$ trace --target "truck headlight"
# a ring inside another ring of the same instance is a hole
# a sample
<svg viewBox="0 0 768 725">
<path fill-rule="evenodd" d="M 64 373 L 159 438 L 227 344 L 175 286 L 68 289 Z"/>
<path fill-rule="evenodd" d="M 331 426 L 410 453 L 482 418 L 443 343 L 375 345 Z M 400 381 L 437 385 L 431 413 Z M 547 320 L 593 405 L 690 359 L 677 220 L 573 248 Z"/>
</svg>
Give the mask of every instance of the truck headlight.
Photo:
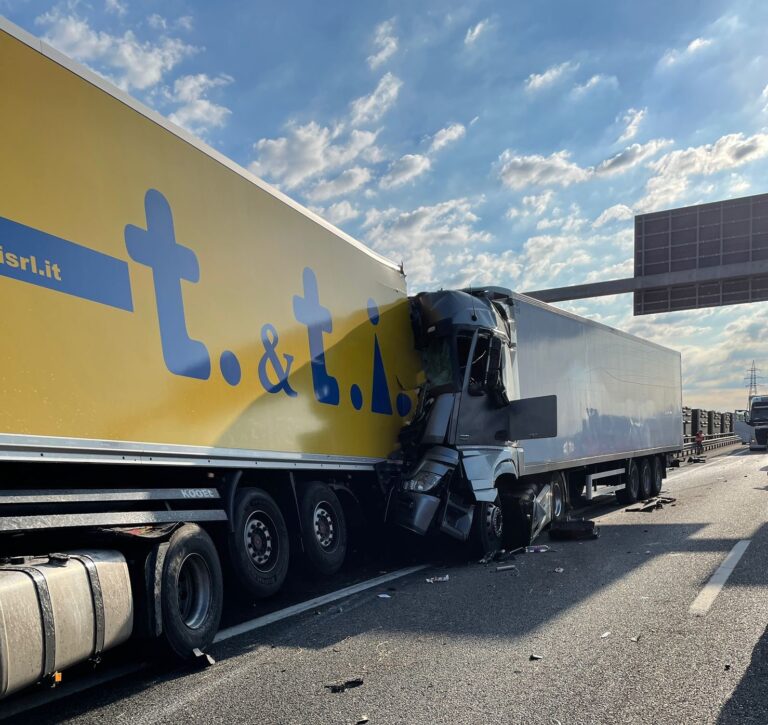
<svg viewBox="0 0 768 725">
<path fill-rule="evenodd" d="M 427 492 L 435 488 L 442 478 L 442 474 L 427 470 L 421 470 L 410 478 L 403 481 L 402 487 L 404 491 Z"/>
</svg>

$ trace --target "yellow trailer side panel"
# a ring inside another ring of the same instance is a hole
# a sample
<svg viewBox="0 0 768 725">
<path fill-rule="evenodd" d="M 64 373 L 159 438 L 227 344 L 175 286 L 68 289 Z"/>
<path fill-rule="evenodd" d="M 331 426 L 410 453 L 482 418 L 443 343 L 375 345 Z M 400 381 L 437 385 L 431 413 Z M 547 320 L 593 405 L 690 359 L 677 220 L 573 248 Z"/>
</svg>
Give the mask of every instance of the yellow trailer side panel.
<svg viewBox="0 0 768 725">
<path fill-rule="evenodd" d="M 131 107 L 7 33 L 0 31 L 0 335 L 0 434 L 343 456 L 383 457 L 393 448 L 397 432 L 412 408 L 413 396 L 400 388 L 414 388 L 418 367 L 411 337 L 404 280 L 399 271 Z"/>
</svg>

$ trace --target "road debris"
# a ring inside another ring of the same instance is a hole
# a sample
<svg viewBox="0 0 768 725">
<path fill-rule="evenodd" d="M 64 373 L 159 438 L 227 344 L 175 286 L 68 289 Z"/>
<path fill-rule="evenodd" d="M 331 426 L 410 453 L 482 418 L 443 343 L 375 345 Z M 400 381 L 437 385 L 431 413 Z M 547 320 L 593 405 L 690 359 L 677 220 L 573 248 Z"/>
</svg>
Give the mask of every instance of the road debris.
<svg viewBox="0 0 768 725">
<path fill-rule="evenodd" d="M 531 654 L 529 659 L 532 661 L 536 661 L 544 659 L 543 658 L 543 656 L 536 654 Z"/>
<path fill-rule="evenodd" d="M 516 565 L 512 564 L 508 564 L 508 565 L 497 566 L 495 570 L 497 572 L 511 571 L 513 570 L 518 573 L 520 572 L 517 569 Z"/>
<path fill-rule="evenodd" d="M 560 574 L 564 572 L 565 571 L 563 567 L 556 567 L 554 570 L 554 572 Z"/>
<path fill-rule="evenodd" d="M 377 595 L 378 598 L 385 599 L 390 599 L 391 597 L 391 595 L 386 593 L 381 593 Z"/>
<path fill-rule="evenodd" d="M 325 685 L 325 688 L 329 690 L 333 693 L 341 693 L 349 689 L 355 688 L 363 685 L 364 681 L 363 678 L 353 678 L 342 683 L 336 684 Z"/>
<path fill-rule="evenodd" d="M 447 574 L 443 576 L 437 576 L 426 578 L 426 582 L 431 584 L 434 583 L 445 582 L 449 581 L 449 575 Z"/>
<path fill-rule="evenodd" d="M 492 561 L 499 550 L 492 550 L 483 557 L 477 562 L 480 564 L 485 565 Z M 500 550 L 503 551 L 505 550 Z"/>
<path fill-rule="evenodd" d="M 601 639 L 605 639 L 611 636 L 611 631 L 607 631 L 602 634 L 601 635 Z"/>
<path fill-rule="evenodd" d="M 635 643 L 639 642 L 642 636 L 643 635 L 636 635 L 638 636 L 631 637 L 630 640 Z"/>
<path fill-rule="evenodd" d="M 369 721 L 369 717 L 367 716 L 362 716 L 356 721 L 356 725 L 365 725 L 370 722 Z"/>
<path fill-rule="evenodd" d="M 731 665 L 730 664 L 726 664 L 725 667 L 725 671 L 729 671 L 731 667 Z"/>
<path fill-rule="evenodd" d="M 548 533 L 551 540 L 565 540 L 594 539 L 599 538 L 599 527 L 596 526 L 594 521 L 581 519 L 553 522 Z"/>
<path fill-rule="evenodd" d="M 663 509 L 664 505 L 667 504 L 675 505 L 676 499 L 668 496 L 659 496 L 642 503 L 641 505 L 625 509 L 625 512 L 651 512 L 657 509 Z"/>
<path fill-rule="evenodd" d="M 530 546 L 525 546 L 525 553 L 546 553 L 555 550 L 546 545 L 534 545 Z"/>
</svg>

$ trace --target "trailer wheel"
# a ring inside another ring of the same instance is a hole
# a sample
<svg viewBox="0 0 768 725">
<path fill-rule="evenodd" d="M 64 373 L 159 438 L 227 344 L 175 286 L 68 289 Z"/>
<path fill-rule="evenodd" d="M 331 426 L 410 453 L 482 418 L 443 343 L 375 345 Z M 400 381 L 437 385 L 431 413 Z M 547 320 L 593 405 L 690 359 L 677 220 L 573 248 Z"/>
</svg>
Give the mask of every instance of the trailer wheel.
<svg viewBox="0 0 768 725">
<path fill-rule="evenodd" d="M 238 492 L 235 500 L 233 530 L 228 537 L 231 566 L 234 575 L 247 594 L 255 598 L 265 598 L 277 592 L 285 580 L 288 570 L 290 552 L 288 531 L 280 509 L 270 495 L 258 488 L 244 488 Z"/>
<path fill-rule="evenodd" d="M 628 505 L 636 502 L 638 499 L 640 484 L 638 469 L 634 461 L 630 461 L 627 472 L 625 487 L 616 492 L 616 499 L 623 505 Z"/>
<path fill-rule="evenodd" d="M 470 547 L 475 555 L 483 556 L 488 553 L 503 548 L 504 542 L 504 524 L 502 510 L 498 499 L 493 502 L 478 502 L 475 506 L 470 532 L 469 541 Z"/>
<path fill-rule="evenodd" d="M 552 492 L 552 522 L 567 520 L 568 502 L 566 484 L 562 473 L 556 473 L 553 477 L 550 483 Z"/>
<path fill-rule="evenodd" d="M 168 651 L 177 658 L 186 659 L 193 657 L 193 649 L 203 650 L 211 644 L 220 624 L 223 602 L 223 579 L 218 553 L 209 535 L 196 524 L 185 524 L 175 531 L 169 541 L 163 564 L 160 596 L 162 611 L 163 638 Z"/>
<path fill-rule="evenodd" d="M 662 488 L 664 475 L 664 468 L 662 459 L 659 455 L 653 458 L 652 473 L 653 476 L 652 481 L 652 495 L 657 497 L 660 493 Z"/>
<path fill-rule="evenodd" d="M 639 489 L 638 498 L 641 500 L 647 500 L 652 496 L 653 482 L 653 473 L 651 465 L 648 459 L 644 458 L 640 463 L 639 472 Z"/>
<path fill-rule="evenodd" d="M 320 482 L 313 482 L 303 491 L 299 504 L 299 511 L 301 518 L 302 541 L 304 545 L 304 552 L 311 574 L 323 577 L 335 574 L 342 566 L 345 558 L 347 546 L 347 528 L 343 509 L 337 496 L 329 486 Z"/>
</svg>

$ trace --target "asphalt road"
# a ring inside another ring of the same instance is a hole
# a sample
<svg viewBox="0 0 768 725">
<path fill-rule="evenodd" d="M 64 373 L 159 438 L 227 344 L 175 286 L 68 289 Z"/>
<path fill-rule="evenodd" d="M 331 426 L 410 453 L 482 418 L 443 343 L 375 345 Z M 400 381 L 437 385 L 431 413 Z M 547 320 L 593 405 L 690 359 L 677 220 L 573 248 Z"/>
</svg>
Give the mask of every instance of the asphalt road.
<svg viewBox="0 0 768 725">
<path fill-rule="evenodd" d="M 512 571 L 496 572 L 496 563 L 485 566 L 448 557 L 451 564 L 422 572 L 214 646 L 217 665 L 201 670 L 156 670 L 135 675 L 26 714 L 24 721 L 91 723 L 357 723 L 367 718 L 370 723 L 509 723 L 574 725 L 592 723 L 768 723 L 768 455 L 740 451 L 671 473 L 664 489 L 678 501 L 652 513 L 629 513 L 612 504 L 591 509 L 602 530 L 599 540 L 583 542 L 536 542 L 551 545 L 554 551 L 516 556 Z M 690 610 L 709 580 L 741 540 L 750 543 L 705 615 L 696 617 Z M 362 678 L 360 685 L 335 694 L 326 686 Z M 449 582 L 429 584 L 425 577 L 448 574 Z"/>
</svg>

